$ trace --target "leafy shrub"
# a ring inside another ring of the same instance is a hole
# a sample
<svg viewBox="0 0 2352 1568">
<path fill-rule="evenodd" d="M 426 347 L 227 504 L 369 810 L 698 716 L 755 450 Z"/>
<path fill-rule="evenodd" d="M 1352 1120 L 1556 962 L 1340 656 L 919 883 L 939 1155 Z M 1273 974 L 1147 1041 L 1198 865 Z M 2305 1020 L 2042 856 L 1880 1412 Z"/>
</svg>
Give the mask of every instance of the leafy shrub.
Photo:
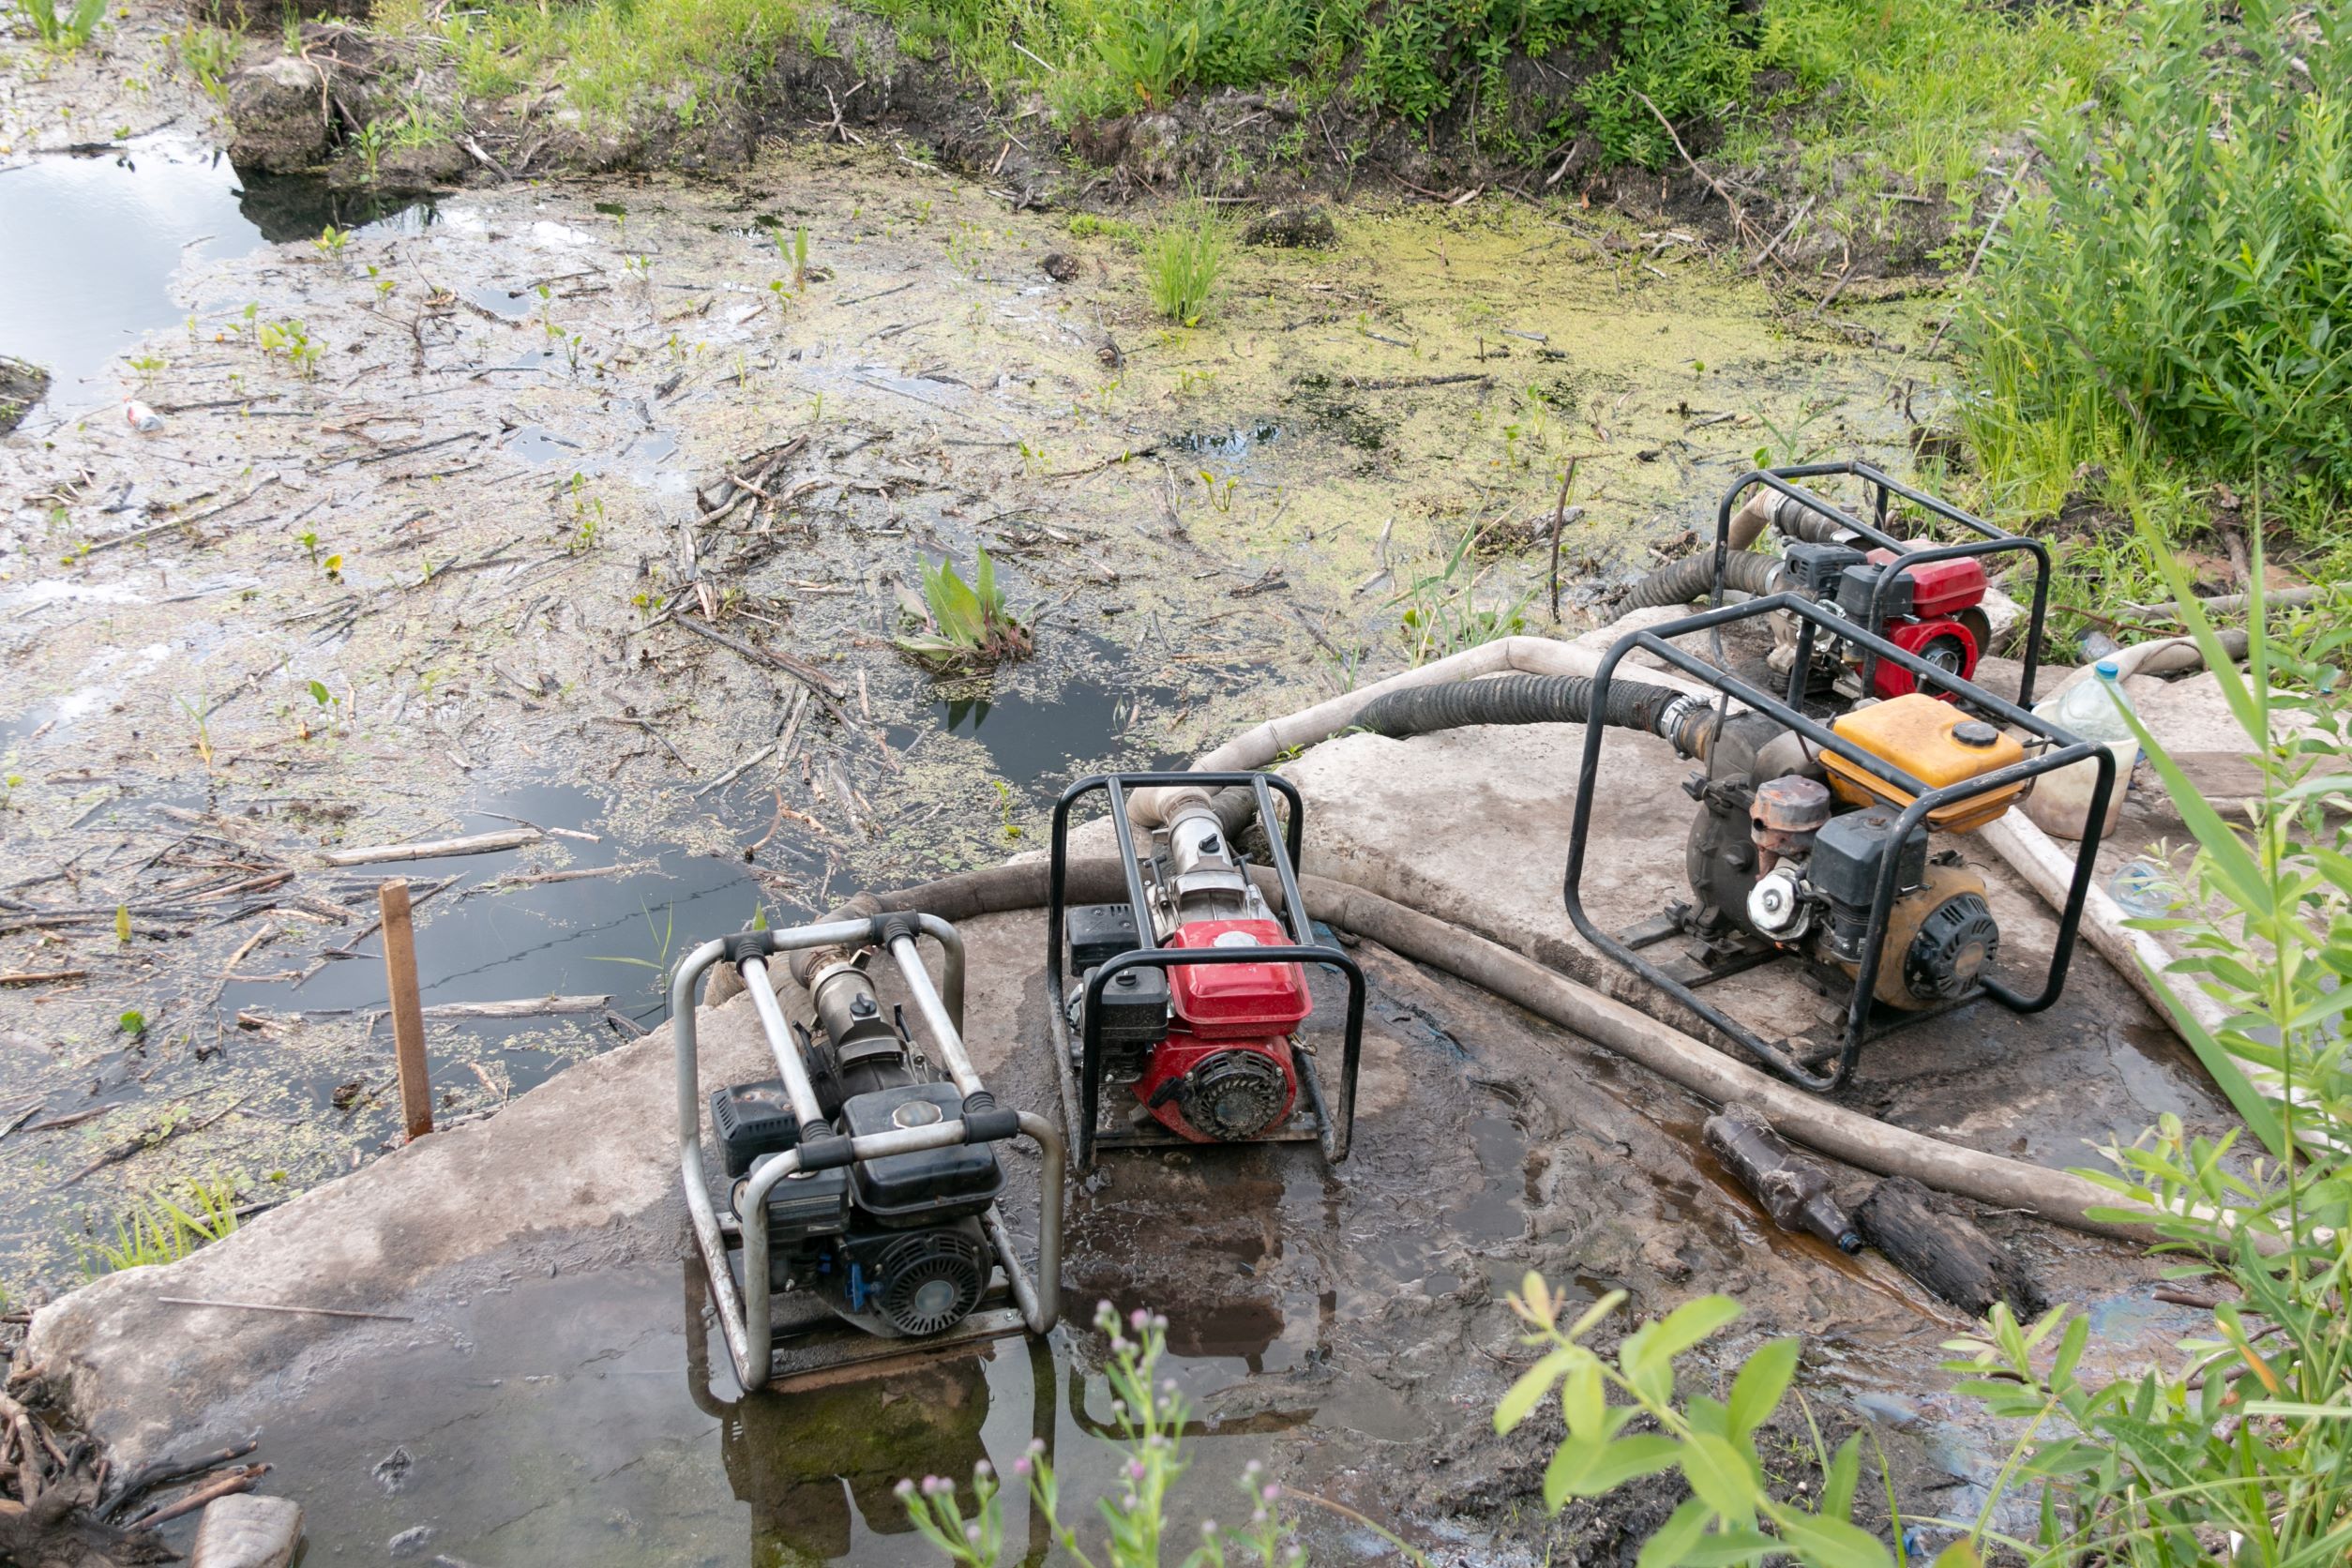
<svg viewBox="0 0 2352 1568">
<path fill-rule="evenodd" d="M 2331 627 L 2292 656 L 2269 641 L 2259 603 L 2253 607 L 2247 670 L 2237 671 L 2194 599 L 2181 566 L 2151 531 L 2145 535 L 2243 732 L 2264 785 L 2242 828 L 2224 820 L 2134 717 L 2138 739 L 2198 843 L 2171 916 L 2134 924 L 2177 932 L 2190 956 L 2169 967 L 2218 1003 L 2226 1018 L 2213 1030 L 2175 1001 L 2173 1016 L 2262 1147 L 2251 1163 L 2233 1153 L 2239 1136 L 2192 1139 L 2171 1115 L 2130 1147 L 2106 1151 L 2118 1172 L 2098 1177 L 2132 1200 L 2119 1214 L 2143 1220 L 2153 1208 L 2164 1234 L 2216 1261 L 2239 1296 L 2214 1308 L 2209 1334 L 2184 1343 L 2185 1364 L 2089 1387 L 2075 1373 L 2090 1324 L 2075 1318 L 2045 1355 L 2060 1312 L 2023 1332 L 1998 1307 L 1988 1335 L 1962 1343 L 1964 1385 L 1994 1412 L 2031 1423 L 2010 1469 L 2043 1498 L 2036 1539 L 2013 1545 L 2035 1564 L 2160 1568 L 2203 1561 L 2225 1539 L 2238 1564 L 2320 1568 L 2352 1560 L 2352 1318 L 2345 1309 L 2352 1231 L 2352 1081 L 2343 1024 L 2352 978 L 2352 827 L 2339 812 L 2352 793 L 2352 718 L 2338 661 L 2352 631 Z"/>
<path fill-rule="evenodd" d="M 2150 460 L 2184 460 L 2235 475 L 2286 466 L 2352 494 L 2352 9 L 2246 0 L 2233 24 L 2204 0 L 2152 0 L 2138 17 L 2139 42 L 2105 83 L 2111 99 L 2102 113 L 2056 113 L 2038 130 L 2046 192 L 2023 201 L 1989 260 L 1983 294 L 1964 312 L 1958 336 L 1975 364 L 1963 420 L 1995 475 L 2124 450 Z"/>
</svg>

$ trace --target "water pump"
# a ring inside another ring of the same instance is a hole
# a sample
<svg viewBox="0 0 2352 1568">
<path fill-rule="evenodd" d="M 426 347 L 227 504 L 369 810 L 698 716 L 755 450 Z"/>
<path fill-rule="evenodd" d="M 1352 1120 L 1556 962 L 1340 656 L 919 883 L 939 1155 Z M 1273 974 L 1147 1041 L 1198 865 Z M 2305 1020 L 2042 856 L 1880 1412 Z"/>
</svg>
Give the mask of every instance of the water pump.
<svg viewBox="0 0 2352 1568">
<path fill-rule="evenodd" d="M 744 1388 L 871 1358 L 913 1340 L 935 1348 L 1013 1333 L 1046 1334 L 1058 1315 L 1062 1140 L 1042 1118 L 1000 1108 L 974 1073 L 961 1040 L 963 948 L 952 927 L 928 915 L 891 914 L 774 931 L 745 932 L 701 947 L 681 965 L 671 993 L 684 1183 L 715 1305 Z M 724 1218 L 714 1202 L 701 1148 L 694 987 L 703 970 L 723 959 L 739 970 L 776 1063 L 776 1077 L 721 1088 L 708 1097 L 710 1122 L 726 1183 Z M 1036 1277 L 1025 1273 L 996 1204 L 1006 1182 L 994 1145 L 1018 1136 L 1035 1141 L 1045 1157 Z M 868 967 L 886 954 L 922 1022 L 925 1044 L 897 1007 L 885 1012 Z M 779 951 L 809 958 L 792 998 L 802 1018 L 787 1018 L 765 961 Z M 935 987 L 919 953 L 917 936 L 933 937 L 946 954 L 942 981 Z"/>
<path fill-rule="evenodd" d="M 2042 776 L 2103 752 L 2029 712 L 2048 587 L 2047 551 L 1855 462 L 1748 474 L 1723 500 L 1715 565 L 1726 587 L 1734 504 L 1752 488 L 1775 498 L 1764 511 L 1790 537 L 1785 560 L 1762 570 L 1749 555 L 1737 572 L 1759 596 L 1626 635 L 1571 697 L 1587 724 L 1563 891 L 1572 923 L 1594 948 L 1646 978 L 1785 1078 L 1818 1092 L 1845 1083 L 1864 1040 L 1982 998 L 2021 1014 L 2049 1007 L 2060 995 L 2096 859 L 2097 833 L 2082 840 L 2044 978 L 2036 991 L 2015 989 L 1997 972 L 2002 940 L 1982 878 L 1965 865 L 1957 841 L 2002 817 Z M 1580 892 L 1604 730 L 1611 725 L 1650 730 L 1704 765 L 1683 786 L 1698 806 L 1685 846 L 1691 898 L 1626 931 L 1602 931 L 1583 907 Z M 1701 998 L 1699 988 L 1734 972 L 1793 955 L 1847 1001 L 1836 1041 L 1766 1041 Z M 1986 556 L 2022 554 L 2037 568 L 2017 702 L 1975 685 Z M 1761 616 L 1773 624 L 1785 691 L 1772 695 L 1674 641 L 1704 633 L 1718 649 L 1726 627 Z M 1883 526 L 1892 494 L 1977 532 L 1971 542 L 1902 550 Z M 1877 489 L 1876 523 L 1852 519 L 1797 483 L 1823 474 L 1854 475 Z M 1637 651 L 1658 658 L 1711 695 L 1616 677 L 1621 660 Z M 1820 651 L 1851 703 L 1825 716 L 1816 700 Z M 2099 765 L 2092 817 L 2101 821 L 2114 781 L 2112 759 Z M 1680 958 L 1653 963 L 1640 950 L 1680 936 L 1688 940 Z"/>
<path fill-rule="evenodd" d="M 1363 979 L 1352 958 L 1315 937 L 1298 891 L 1294 869 L 1304 814 L 1294 787 L 1272 775 L 1107 775 L 1072 785 L 1056 807 L 1048 908 L 1048 990 L 1075 1156 L 1085 1165 L 1095 1148 L 1158 1142 L 1205 1144 L 1315 1138 L 1334 1161 L 1347 1153 L 1362 1030 Z M 1071 907 L 1066 901 L 1071 805 L 1098 790 L 1109 799 L 1126 901 Z M 1307 966 L 1335 970 L 1350 987 L 1338 1094 L 1329 1102 L 1300 1034 L 1314 1010 Z M 1209 791 L 1222 784 L 1248 791 L 1246 809 L 1267 832 L 1270 880 L 1284 900 L 1279 917 Z M 1128 812 L 1132 789 L 1148 789 L 1166 802 L 1140 844 Z M 1132 1096 L 1126 1127 L 1096 1126 L 1105 1082 Z M 1279 790 L 1290 805 L 1289 837 L 1276 834 L 1272 791 Z M 1064 959 L 1078 988 L 1063 991 Z"/>
</svg>

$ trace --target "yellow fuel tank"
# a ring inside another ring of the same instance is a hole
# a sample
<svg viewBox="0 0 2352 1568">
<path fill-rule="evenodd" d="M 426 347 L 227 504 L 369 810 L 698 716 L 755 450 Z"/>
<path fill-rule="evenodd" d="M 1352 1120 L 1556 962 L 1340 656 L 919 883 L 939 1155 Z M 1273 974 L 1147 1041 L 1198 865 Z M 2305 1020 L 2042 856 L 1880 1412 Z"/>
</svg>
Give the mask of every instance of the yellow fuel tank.
<svg viewBox="0 0 2352 1568">
<path fill-rule="evenodd" d="M 2025 760 L 2021 744 L 1998 728 L 1923 693 L 1912 692 L 1849 712 L 1831 723 L 1834 733 L 1922 781 L 1932 789 L 1967 781 Z M 1901 809 L 1914 797 L 1888 784 L 1832 751 L 1820 756 L 1832 792 L 1843 802 L 1857 807 L 1886 805 Z M 1953 802 L 1928 813 L 1929 827 L 1952 834 L 1969 832 L 2001 816 L 2024 791 L 2020 782 L 1977 797 Z"/>
</svg>

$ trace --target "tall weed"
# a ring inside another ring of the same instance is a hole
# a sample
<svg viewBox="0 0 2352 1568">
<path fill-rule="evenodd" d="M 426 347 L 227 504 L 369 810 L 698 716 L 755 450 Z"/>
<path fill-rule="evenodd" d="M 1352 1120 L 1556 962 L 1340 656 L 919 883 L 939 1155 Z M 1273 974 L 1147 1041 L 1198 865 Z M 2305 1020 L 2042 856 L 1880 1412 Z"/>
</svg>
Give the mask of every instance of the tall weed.
<svg viewBox="0 0 2352 1568">
<path fill-rule="evenodd" d="M 1963 310 L 1957 336 L 1973 365 L 1963 422 L 1996 478 L 2025 479 L 2024 465 L 2071 467 L 2121 451 L 2244 475 L 2259 466 L 2310 476 L 2352 495 L 2352 9 L 2246 0 L 2232 22 L 2207 0 L 2151 0 L 2136 16 L 2138 41 L 2106 81 L 2107 102 L 2096 115 L 2073 105 L 2049 113 L 2037 129 L 2046 192 L 2023 199 L 1989 259 L 1982 293 Z"/>
<path fill-rule="evenodd" d="M 1153 307 L 1173 324 L 1187 327 L 1196 326 L 1208 315 L 1227 258 L 1227 242 L 1222 222 L 1206 203 L 1191 202 L 1180 206 L 1153 231 L 1143 246 L 1142 264 Z"/>
</svg>

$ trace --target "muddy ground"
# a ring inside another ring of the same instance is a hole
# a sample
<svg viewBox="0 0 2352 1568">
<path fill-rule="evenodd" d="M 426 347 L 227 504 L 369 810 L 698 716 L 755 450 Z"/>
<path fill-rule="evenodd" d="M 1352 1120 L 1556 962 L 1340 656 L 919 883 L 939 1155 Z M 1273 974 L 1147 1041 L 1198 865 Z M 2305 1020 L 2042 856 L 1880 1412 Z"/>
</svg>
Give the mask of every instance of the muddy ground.
<svg viewBox="0 0 2352 1568">
<path fill-rule="evenodd" d="M 927 1561 L 888 1489 L 898 1476 L 1007 1463 L 1042 1439 L 1080 1506 L 1111 1484 L 1099 1337 L 1080 1327 L 883 1384 L 742 1398 L 708 1330 L 692 1268 L 676 1260 L 682 1218 L 667 1127 L 629 1108 L 668 1102 L 669 1044 L 657 1038 L 617 1051 L 481 1127 L 431 1139 L 175 1267 L 120 1274 L 45 1319 L 36 1349 L 72 1380 L 79 1410 L 130 1460 L 260 1431 L 273 1488 L 304 1500 L 314 1544 L 369 1562 L 413 1530 L 463 1562 L 739 1562 L 763 1563 Z M 1265 1458 L 1284 1484 L 1393 1523 L 1443 1564 L 1624 1563 L 1676 1499 L 1670 1484 L 1645 1484 L 1549 1518 L 1531 1503 L 1558 1425 L 1548 1410 L 1509 1439 L 1492 1433 L 1492 1405 L 1530 1357 L 1500 1299 L 1535 1268 L 1571 1302 L 1630 1293 L 1596 1343 L 1706 1289 L 1735 1294 L 1747 1315 L 1686 1366 L 1685 1391 L 1707 1389 L 1767 1335 L 1805 1336 L 1804 1398 L 1762 1441 L 1775 1482 L 1793 1490 L 1814 1473 L 1808 1416 L 1832 1442 L 1863 1421 L 1892 1485 L 1931 1549 L 1981 1505 L 2005 1439 L 1943 1389 L 1937 1346 L 1967 1325 L 1874 1257 L 1855 1260 L 1775 1229 L 1698 1144 L 1701 1102 L 1494 999 L 1361 944 L 1371 989 L 1354 1154 L 1334 1169 L 1303 1144 L 1109 1157 L 1073 1191 L 1064 1300 L 1082 1322 L 1097 1296 L 1169 1314 L 1169 1374 L 1190 1403 L 1192 1469 L 1173 1511 L 1182 1536 L 1227 1509 L 1243 1465 Z M 2193 1319 L 2148 1297 L 2164 1268 L 2132 1248 L 1986 1215 L 2055 1294 L 2088 1304 L 2101 1322 L 2092 1376 L 2162 1350 Z M 967 1028 L 978 1067 L 1008 1103 L 1049 1106 L 1055 1096 L 1033 957 L 1038 914 L 1027 911 L 967 923 L 974 980 Z M 391 1323 L 193 1311 L 165 1298 L 230 1299 L 282 1294 L 398 1318 Z M 702 1018 L 712 1077 L 756 1068 L 761 1048 L 742 998 Z M 1298 1519 L 1318 1562 L 1395 1561 L 1383 1543 L 1303 1503 Z M 1016 1155 L 1006 1203 L 1017 1235 L 1033 1230 L 1035 1161 Z M 486 1244 L 446 1227 L 447 1210 L 489 1203 L 500 1236 Z M 1317 1043 L 1333 1045 L 1338 987 L 1318 976 Z M 1010 1538 L 1042 1547 L 1034 1516 L 1016 1504 Z M 609 1126 L 593 1149 L 562 1133 Z"/>
</svg>

